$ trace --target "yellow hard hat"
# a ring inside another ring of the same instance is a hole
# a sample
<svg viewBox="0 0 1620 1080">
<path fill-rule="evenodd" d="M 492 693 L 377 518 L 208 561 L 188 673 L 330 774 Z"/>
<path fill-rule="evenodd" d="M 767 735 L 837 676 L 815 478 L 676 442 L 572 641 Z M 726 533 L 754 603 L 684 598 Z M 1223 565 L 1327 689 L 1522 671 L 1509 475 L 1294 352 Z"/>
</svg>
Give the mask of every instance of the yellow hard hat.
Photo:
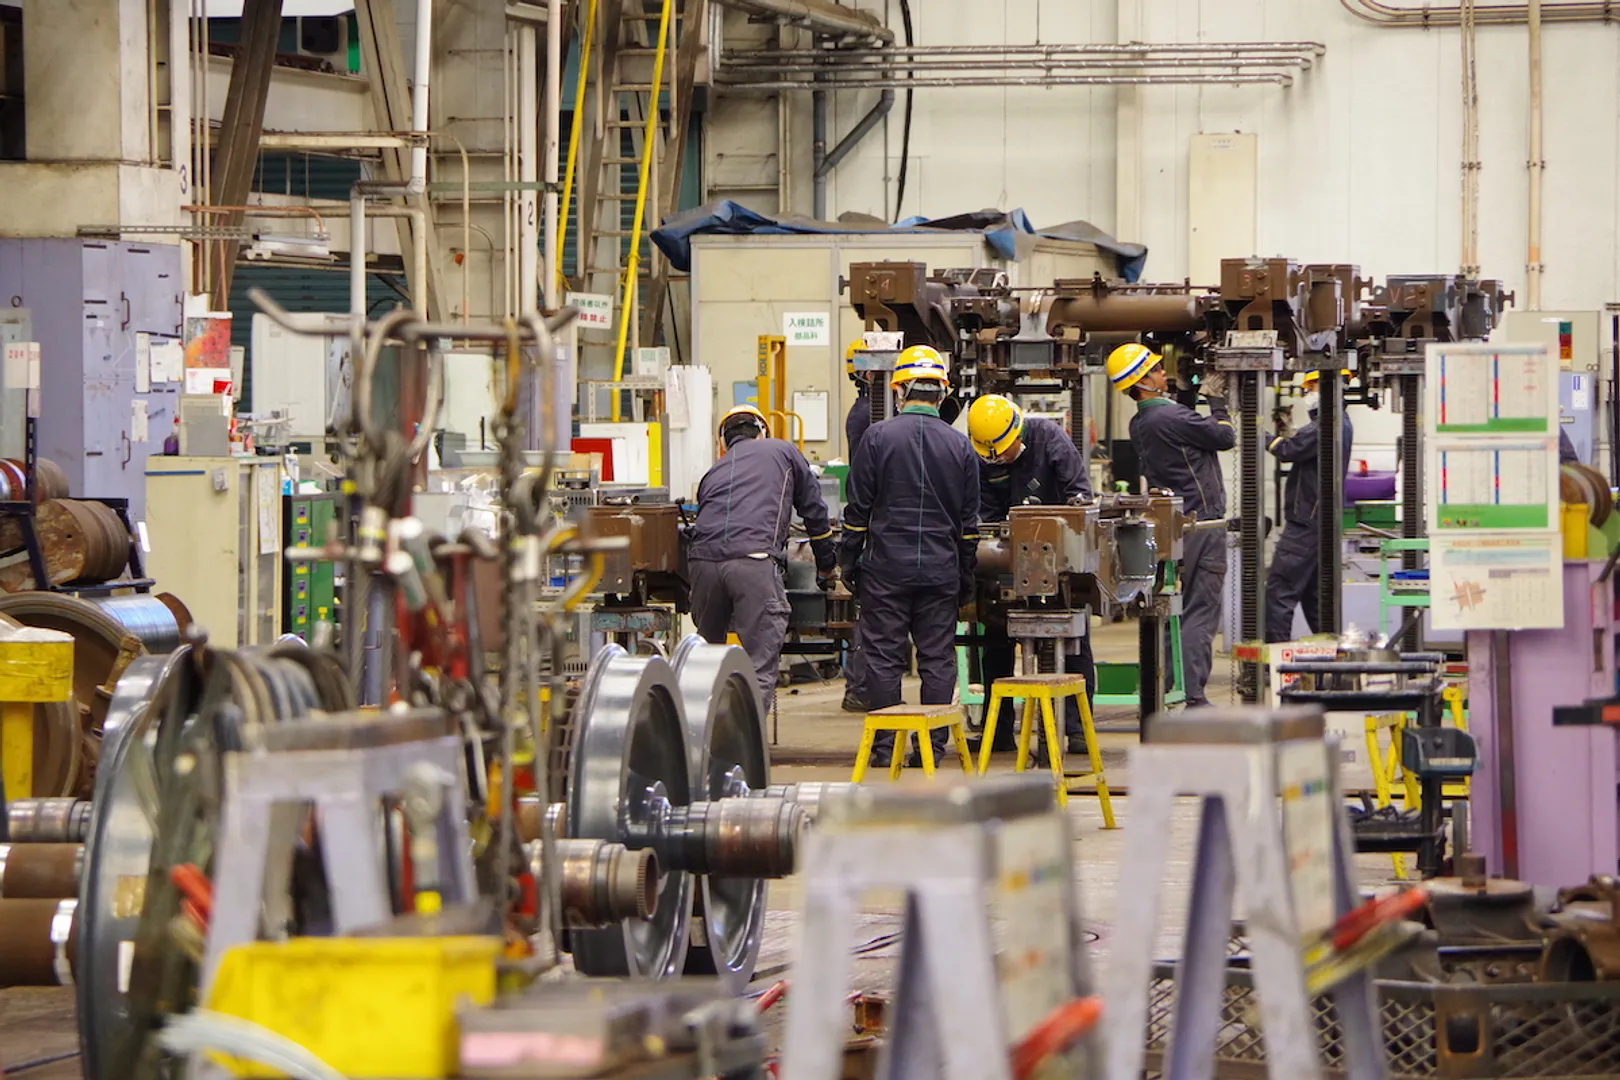
<svg viewBox="0 0 1620 1080">
<path fill-rule="evenodd" d="M 1131 342 L 1119 346 L 1112 351 L 1106 361 L 1106 369 L 1112 386 L 1123 393 L 1133 386 L 1162 361 L 1162 357 L 1140 343 Z"/>
<path fill-rule="evenodd" d="M 856 373 L 854 365 L 854 358 L 857 353 L 864 350 L 865 346 L 864 338 L 857 338 L 850 342 L 845 352 L 846 375 L 851 378 L 855 377 Z"/>
<path fill-rule="evenodd" d="M 1303 373 L 1301 377 L 1301 385 L 1307 387 L 1317 382 L 1321 376 L 1321 371 L 1316 369 L 1311 369 Z M 1341 377 L 1348 377 L 1352 375 L 1352 371 L 1349 368 L 1341 369 L 1339 373 Z"/>
<path fill-rule="evenodd" d="M 919 380 L 936 380 L 949 385 L 949 373 L 947 365 L 937 350 L 927 345 L 916 345 L 907 348 L 900 353 L 890 381 L 890 389 L 898 389 L 906 383 Z"/>
<path fill-rule="evenodd" d="M 969 436 L 975 450 L 982 459 L 990 460 L 1004 453 L 1018 441 L 1024 429 L 1024 412 L 1013 402 L 1002 395 L 987 395 L 974 399 L 968 411 L 967 428 Z"/>
<path fill-rule="evenodd" d="M 718 429 L 722 434 L 732 422 L 740 417 L 749 417 L 755 420 L 764 431 L 769 429 L 768 421 L 763 412 L 755 406 L 750 404 L 741 404 L 733 407 L 724 414 L 720 420 Z"/>
</svg>

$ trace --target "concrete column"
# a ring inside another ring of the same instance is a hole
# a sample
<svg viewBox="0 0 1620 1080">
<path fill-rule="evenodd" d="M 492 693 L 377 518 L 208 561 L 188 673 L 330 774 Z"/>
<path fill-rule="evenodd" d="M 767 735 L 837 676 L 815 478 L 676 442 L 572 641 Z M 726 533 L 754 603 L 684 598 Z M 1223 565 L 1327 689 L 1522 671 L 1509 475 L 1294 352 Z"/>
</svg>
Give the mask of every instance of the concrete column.
<svg viewBox="0 0 1620 1080">
<path fill-rule="evenodd" d="M 80 161 L 150 164 L 149 34 L 145 0 L 23 0 L 23 28 L 28 158 L 32 161 Z"/>
</svg>

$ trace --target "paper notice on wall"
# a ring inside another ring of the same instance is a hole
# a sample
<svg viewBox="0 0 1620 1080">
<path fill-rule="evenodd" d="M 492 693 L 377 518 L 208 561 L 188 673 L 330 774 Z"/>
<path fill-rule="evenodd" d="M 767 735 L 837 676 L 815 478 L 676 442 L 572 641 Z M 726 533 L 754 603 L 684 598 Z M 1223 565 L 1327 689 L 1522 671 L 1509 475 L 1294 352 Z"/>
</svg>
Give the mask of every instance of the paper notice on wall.
<svg viewBox="0 0 1620 1080">
<path fill-rule="evenodd" d="M 147 403 L 144 399 L 131 400 L 131 415 L 129 436 L 131 443 L 141 443 L 147 441 L 149 437 L 149 429 Z"/>
<path fill-rule="evenodd" d="M 1430 558 L 1431 625 L 1438 630 L 1534 629 L 1563 627 L 1564 623 L 1561 534 L 1552 532 L 1538 535 L 1457 536 L 1436 535 L 1431 539 Z"/>
<path fill-rule="evenodd" d="M 565 302 L 577 310 L 577 326 L 583 329 L 611 329 L 613 325 L 613 299 L 610 295 L 569 292 Z"/>
<path fill-rule="evenodd" d="M 272 554 L 280 549 L 279 513 L 281 494 L 279 467 L 267 466 L 256 467 L 256 503 L 258 523 L 258 545 L 260 554 Z"/>
<path fill-rule="evenodd" d="M 150 369 L 151 339 L 149 334 L 142 332 L 137 332 L 135 340 L 135 392 L 140 393 L 147 393 L 150 389 Z"/>
<path fill-rule="evenodd" d="M 669 427 L 672 432 L 685 431 L 690 423 L 690 411 L 688 405 L 684 381 L 675 370 L 669 370 L 664 373 L 665 383 L 665 408 Z"/>
<path fill-rule="evenodd" d="M 1433 430 L 1440 433 L 1498 434 L 1554 433 L 1553 420 L 1557 416 L 1558 366 L 1544 345 L 1512 346 L 1470 343 L 1430 345 L 1427 359 L 1429 412 Z"/>
<path fill-rule="evenodd" d="M 783 314 L 783 335 L 788 346 L 811 347 L 828 345 L 831 341 L 830 316 L 827 311 L 819 312 L 791 312 Z"/>
<path fill-rule="evenodd" d="M 183 381 L 184 373 L 184 349 L 176 339 L 167 338 L 149 341 L 149 378 L 152 383 L 171 383 Z"/>
<path fill-rule="evenodd" d="M 794 391 L 793 396 L 793 412 L 799 417 L 800 431 L 804 442 L 827 442 L 829 437 L 829 395 L 827 391 Z"/>
</svg>

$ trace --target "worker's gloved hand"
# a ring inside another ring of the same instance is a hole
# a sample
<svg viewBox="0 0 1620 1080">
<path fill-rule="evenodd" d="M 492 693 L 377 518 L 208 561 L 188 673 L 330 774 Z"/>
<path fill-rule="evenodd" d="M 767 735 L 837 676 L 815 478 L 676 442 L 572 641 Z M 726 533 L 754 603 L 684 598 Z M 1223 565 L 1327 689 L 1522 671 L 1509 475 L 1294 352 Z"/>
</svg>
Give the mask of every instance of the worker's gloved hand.
<svg viewBox="0 0 1620 1080">
<path fill-rule="evenodd" d="M 1292 433 L 1292 427 L 1290 422 L 1285 418 L 1279 418 L 1276 423 L 1275 430 L 1277 436 L 1285 438 Z"/>
<path fill-rule="evenodd" d="M 816 583 L 818 588 L 823 591 L 832 591 L 836 586 L 839 579 L 839 571 L 836 566 L 823 570 L 818 568 L 816 576 Z"/>
<path fill-rule="evenodd" d="M 975 587 L 975 579 L 972 573 L 959 575 L 958 603 L 959 607 L 964 606 L 974 597 Z"/>
<path fill-rule="evenodd" d="M 841 564 L 839 568 L 839 574 L 846 589 L 853 595 L 858 595 L 859 571 L 857 564 Z"/>
<path fill-rule="evenodd" d="M 1200 388 L 1204 396 L 1208 398 L 1225 398 L 1227 387 L 1227 376 L 1225 372 L 1219 371 L 1210 371 L 1203 377 Z"/>
</svg>

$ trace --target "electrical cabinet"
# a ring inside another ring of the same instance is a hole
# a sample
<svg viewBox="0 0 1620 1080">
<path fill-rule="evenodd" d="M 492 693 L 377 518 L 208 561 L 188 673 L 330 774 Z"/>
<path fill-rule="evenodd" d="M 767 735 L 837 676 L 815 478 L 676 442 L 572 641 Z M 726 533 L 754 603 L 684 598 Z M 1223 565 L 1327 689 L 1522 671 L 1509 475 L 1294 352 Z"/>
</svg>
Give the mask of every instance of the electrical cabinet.
<svg viewBox="0 0 1620 1080">
<path fill-rule="evenodd" d="M 30 310 L 32 339 L 41 345 L 41 412 L 39 422 L 39 453 L 62 466 L 75 496 L 128 498 L 132 520 L 144 520 L 146 458 L 160 452 L 177 414 L 180 384 L 150 382 L 149 351 L 153 343 L 181 338 L 184 287 L 179 246 L 93 240 L 0 238 L 0 305 Z"/>
<path fill-rule="evenodd" d="M 155 591 L 171 591 L 183 601 L 215 646 L 230 648 L 275 642 L 280 633 L 283 568 L 281 471 L 279 459 L 251 457 L 158 457 L 151 458 L 146 471 L 147 539 L 146 572 L 156 582 Z"/>
<path fill-rule="evenodd" d="M 316 622 L 337 622 L 336 585 L 336 564 L 331 562 L 303 562 L 288 563 L 283 569 L 282 631 L 309 641 Z M 338 492 L 323 493 L 302 493 L 283 497 L 284 547 L 289 550 L 297 547 L 322 545 L 326 541 L 331 525 L 336 524 L 343 536 L 341 517 L 344 496 Z"/>
</svg>

